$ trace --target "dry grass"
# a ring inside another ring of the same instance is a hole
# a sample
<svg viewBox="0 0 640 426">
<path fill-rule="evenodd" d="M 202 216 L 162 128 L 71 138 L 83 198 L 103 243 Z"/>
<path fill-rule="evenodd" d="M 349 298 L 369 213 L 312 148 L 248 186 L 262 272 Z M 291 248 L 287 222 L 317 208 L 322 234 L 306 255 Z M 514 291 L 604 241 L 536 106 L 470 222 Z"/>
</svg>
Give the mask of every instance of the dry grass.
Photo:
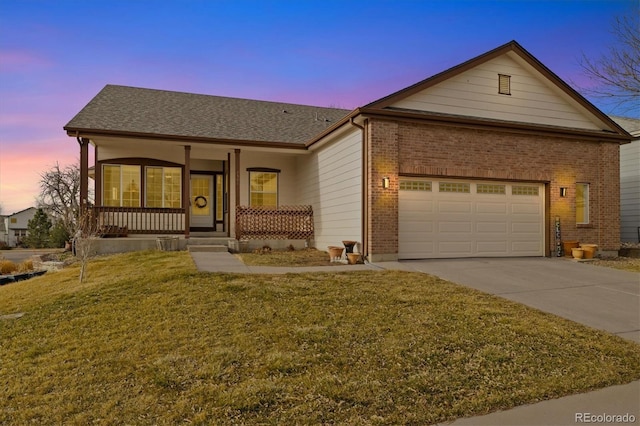
<svg viewBox="0 0 640 426">
<path fill-rule="evenodd" d="M 259 253 L 243 253 L 238 255 L 245 264 L 253 266 L 330 266 L 339 264 L 330 262 L 329 253 L 315 249 L 307 249 L 291 251 L 263 251 Z"/>
<path fill-rule="evenodd" d="M 529 308 L 418 273 L 392 272 L 368 272 L 274 275 L 238 275 L 197 273 L 187 253 L 145 252 L 95 259 L 89 266 L 88 279 L 80 286 L 77 267 L 20 283 L 0 287 L 0 315 L 25 312 L 20 319 L 0 320 L 0 386 L 3 395 L 0 424 L 276 424 L 429 424 L 629 381 L 640 378 L 640 346 Z"/>
<path fill-rule="evenodd" d="M 18 264 L 12 261 L 8 260 L 0 260 L 0 274 L 4 275 L 17 273 L 21 273 L 31 271 L 34 269 L 33 262 L 32 260 L 26 260 Z"/>
<path fill-rule="evenodd" d="M 602 266 L 607 267 L 634 272 L 640 272 L 640 258 L 618 257 L 611 259 L 597 259 L 590 263 L 598 266 Z"/>
</svg>

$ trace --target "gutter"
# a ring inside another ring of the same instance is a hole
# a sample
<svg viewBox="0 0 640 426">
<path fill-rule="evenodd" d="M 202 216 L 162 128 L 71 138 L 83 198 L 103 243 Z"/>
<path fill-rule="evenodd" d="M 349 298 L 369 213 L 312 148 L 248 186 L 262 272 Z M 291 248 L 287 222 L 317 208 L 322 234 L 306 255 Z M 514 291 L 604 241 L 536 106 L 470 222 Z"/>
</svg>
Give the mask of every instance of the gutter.
<svg viewBox="0 0 640 426">
<path fill-rule="evenodd" d="M 361 171 L 362 169 L 361 186 L 362 190 L 361 197 L 361 208 L 362 216 L 361 225 L 362 247 L 362 254 L 363 260 L 367 258 L 368 254 L 368 236 L 367 232 L 368 214 L 368 207 L 367 203 L 368 195 L 368 178 L 367 167 L 368 161 L 367 138 L 366 127 L 356 123 L 352 115 L 349 119 L 350 124 L 360 129 L 362 133 L 362 158 Z"/>
</svg>

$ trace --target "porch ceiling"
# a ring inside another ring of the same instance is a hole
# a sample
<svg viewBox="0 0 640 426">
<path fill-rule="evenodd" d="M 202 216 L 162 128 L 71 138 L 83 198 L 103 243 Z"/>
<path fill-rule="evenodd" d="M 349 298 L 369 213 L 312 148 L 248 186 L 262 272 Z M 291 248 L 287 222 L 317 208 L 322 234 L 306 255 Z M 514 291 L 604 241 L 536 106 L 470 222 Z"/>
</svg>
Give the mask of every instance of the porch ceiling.
<svg viewBox="0 0 640 426">
<path fill-rule="evenodd" d="M 229 153 L 233 154 L 235 149 L 239 149 L 243 152 L 267 152 L 277 154 L 307 154 L 303 147 L 295 148 L 277 148 L 260 146 L 217 144 L 213 142 L 208 143 L 137 138 L 117 137 L 96 137 L 91 139 L 93 144 L 101 149 L 101 153 L 110 154 L 109 157 L 115 158 L 116 152 L 124 153 L 116 156 L 165 159 L 170 158 L 184 160 L 184 146 L 191 145 L 191 159 L 226 160 Z"/>
</svg>

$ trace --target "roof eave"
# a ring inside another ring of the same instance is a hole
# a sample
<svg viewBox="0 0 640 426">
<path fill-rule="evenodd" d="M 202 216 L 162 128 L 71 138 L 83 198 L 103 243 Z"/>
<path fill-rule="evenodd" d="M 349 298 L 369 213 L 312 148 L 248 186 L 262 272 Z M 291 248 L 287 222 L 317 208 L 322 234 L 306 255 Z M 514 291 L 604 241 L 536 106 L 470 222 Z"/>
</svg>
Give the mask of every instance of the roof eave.
<svg viewBox="0 0 640 426">
<path fill-rule="evenodd" d="M 69 137 L 79 137 L 91 139 L 97 137 L 115 137 L 136 139 L 159 140 L 184 144 L 193 143 L 223 145 L 260 147 L 263 148 L 305 150 L 307 146 L 303 143 L 272 141 L 260 141 L 250 140 L 228 139 L 213 138 L 189 136 L 173 135 L 156 134 L 109 130 L 87 129 L 69 127 L 65 126 L 64 129 Z"/>
<path fill-rule="evenodd" d="M 548 136 L 565 137 L 569 137 L 575 139 L 583 139 L 615 142 L 623 144 L 632 141 L 632 136 L 628 134 L 621 134 L 613 132 L 593 131 L 578 129 L 539 125 L 507 121 L 492 120 L 488 120 L 471 117 L 450 115 L 432 114 L 422 112 L 416 113 L 408 111 L 398 111 L 386 109 L 370 108 L 358 108 L 358 114 L 370 118 L 397 119 L 411 121 L 427 122 L 449 126 L 460 126 L 479 129 L 498 129 L 521 133 L 534 133 Z"/>
</svg>

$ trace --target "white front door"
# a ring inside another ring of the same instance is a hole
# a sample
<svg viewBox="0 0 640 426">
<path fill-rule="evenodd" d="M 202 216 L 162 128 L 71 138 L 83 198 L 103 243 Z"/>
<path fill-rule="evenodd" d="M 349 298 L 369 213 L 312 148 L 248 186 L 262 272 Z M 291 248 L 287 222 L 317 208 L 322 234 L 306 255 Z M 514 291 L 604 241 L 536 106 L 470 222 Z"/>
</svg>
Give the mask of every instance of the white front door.
<svg viewBox="0 0 640 426">
<path fill-rule="evenodd" d="M 214 188 L 213 181 L 213 176 L 209 175 L 201 175 L 191 174 L 191 226 L 193 228 L 214 228 L 214 199 L 213 192 Z"/>
</svg>

